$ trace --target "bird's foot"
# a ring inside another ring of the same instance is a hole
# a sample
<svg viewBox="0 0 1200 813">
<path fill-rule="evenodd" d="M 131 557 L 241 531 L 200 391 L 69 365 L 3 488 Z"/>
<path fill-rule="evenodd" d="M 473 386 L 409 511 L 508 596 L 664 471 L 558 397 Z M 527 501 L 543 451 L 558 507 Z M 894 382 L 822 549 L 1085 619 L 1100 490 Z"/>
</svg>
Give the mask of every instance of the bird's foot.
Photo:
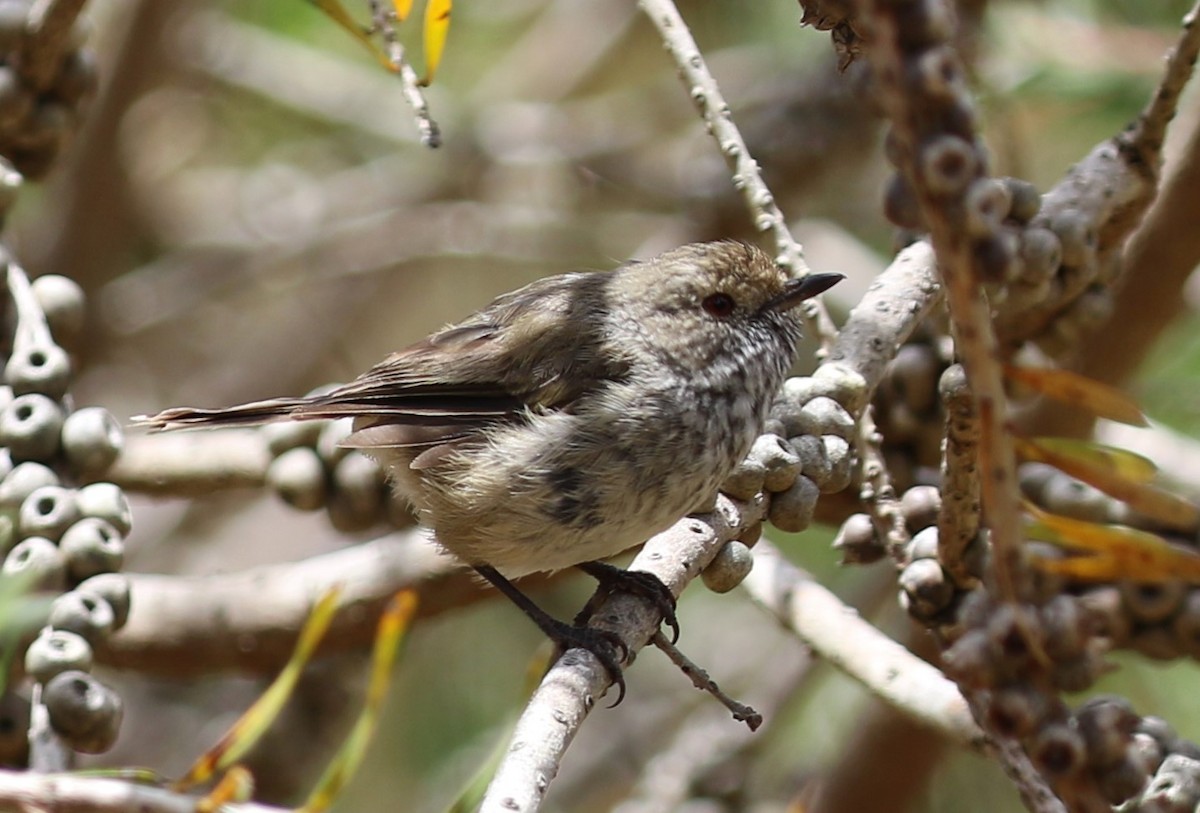
<svg viewBox="0 0 1200 813">
<path fill-rule="evenodd" d="M 671 643 L 677 642 L 680 630 L 676 614 L 676 599 L 667 586 L 656 576 L 648 572 L 627 570 L 602 562 L 595 561 L 582 563 L 576 566 L 598 581 L 599 589 L 574 619 L 576 627 L 585 626 L 603 599 L 617 591 L 629 592 L 653 603 L 663 617 L 663 623 L 672 630 Z"/>
<path fill-rule="evenodd" d="M 522 610 L 555 644 L 562 653 L 574 648 L 582 648 L 592 653 L 604 668 L 618 691 L 617 700 L 611 705 L 616 706 L 624 699 L 626 688 L 621 662 L 629 656 L 628 646 L 615 632 L 588 627 L 582 624 L 567 624 L 548 614 L 521 592 L 507 579 L 491 566 L 475 565 L 474 569 Z"/>
</svg>

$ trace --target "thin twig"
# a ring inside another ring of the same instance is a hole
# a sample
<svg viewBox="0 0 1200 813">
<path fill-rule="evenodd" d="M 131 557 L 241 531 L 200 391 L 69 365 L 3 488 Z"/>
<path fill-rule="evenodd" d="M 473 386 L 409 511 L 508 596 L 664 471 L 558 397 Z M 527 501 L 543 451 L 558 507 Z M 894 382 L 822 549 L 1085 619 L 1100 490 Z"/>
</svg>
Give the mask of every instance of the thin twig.
<svg viewBox="0 0 1200 813">
<path fill-rule="evenodd" d="M 660 629 L 650 641 L 671 660 L 691 681 L 696 688 L 711 695 L 729 709 L 735 720 L 746 723 L 750 731 L 756 731 L 764 721 L 762 715 L 753 708 L 735 700 L 724 692 L 705 670 L 693 662 L 663 635 Z"/>
<path fill-rule="evenodd" d="M 406 59 L 403 46 L 399 43 L 389 10 L 378 0 L 370 0 L 370 4 L 373 27 L 380 32 L 385 44 L 388 58 L 394 73 L 399 76 L 404 97 L 412 109 L 422 144 L 427 147 L 435 149 L 441 146 L 442 141 L 439 127 L 432 117 L 418 76 Z"/>
<path fill-rule="evenodd" d="M 828 590 L 786 560 L 778 550 L 764 540 L 755 546 L 755 566 L 743 584 L 749 594 L 824 659 L 861 683 L 875 695 L 904 713 L 940 731 L 956 743 L 981 751 L 987 746 L 986 737 L 976 724 L 959 689 L 935 667 L 917 657 L 861 618 Z"/>
<path fill-rule="evenodd" d="M 741 193 L 750 211 L 756 229 L 761 232 L 772 232 L 776 245 L 776 261 L 795 276 L 804 276 L 810 272 L 800 247 L 788 229 L 787 223 L 732 117 L 731 111 L 686 24 L 671 0 L 639 0 L 639 5 L 657 28 L 666 48 L 679 68 L 680 78 L 698 109 L 732 173 L 733 184 Z M 836 329 L 819 297 L 802 304 L 802 311 L 808 334 L 819 338 L 823 353 L 828 351 L 836 336 Z"/>
<path fill-rule="evenodd" d="M 903 562 L 903 553 L 911 537 L 907 530 L 905 521 L 886 461 L 882 452 L 883 436 L 878 432 L 873 416 L 873 410 L 869 405 L 858 419 L 855 439 L 862 472 L 860 498 L 866 505 L 879 537 L 883 539 L 893 560 L 899 564 Z"/>
</svg>

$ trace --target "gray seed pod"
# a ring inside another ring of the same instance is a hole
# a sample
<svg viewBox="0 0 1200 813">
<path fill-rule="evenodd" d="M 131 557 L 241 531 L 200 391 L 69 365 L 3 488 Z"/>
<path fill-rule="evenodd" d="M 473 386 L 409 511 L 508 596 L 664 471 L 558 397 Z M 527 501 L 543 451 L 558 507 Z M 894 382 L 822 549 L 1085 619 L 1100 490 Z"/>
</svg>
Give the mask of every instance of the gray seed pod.
<svg viewBox="0 0 1200 813">
<path fill-rule="evenodd" d="M 753 548 L 760 539 L 763 531 L 763 522 L 757 522 L 745 529 L 736 539 L 749 548 Z"/>
<path fill-rule="evenodd" d="M 79 490 L 76 497 L 81 515 L 106 520 L 123 536 L 130 533 L 132 526 L 132 511 L 123 490 L 116 483 L 100 482 L 87 485 Z"/>
<path fill-rule="evenodd" d="M 1097 653 L 1089 651 L 1077 658 L 1059 661 L 1054 664 L 1052 676 L 1055 688 L 1061 691 L 1070 692 L 1080 692 L 1090 688 L 1107 668 L 1102 656 Z"/>
<path fill-rule="evenodd" d="M 1061 244 L 1063 265 L 1075 267 L 1085 267 L 1094 262 L 1098 239 L 1095 229 L 1090 219 L 1079 210 L 1065 210 L 1055 214 L 1049 225 L 1050 229 L 1058 236 Z"/>
<path fill-rule="evenodd" d="M 835 363 L 828 363 L 820 365 L 811 378 L 813 385 L 820 389 L 820 394 L 826 395 L 842 405 L 849 413 L 856 414 L 866 407 L 869 395 L 867 383 L 864 377 L 854 369 Z"/>
<path fill-rule="evenodd" d="M 942 366 L 935 350 L 930 345 L 910 343 L 901 346 L 887 369 L 885 380 L 889 395 L 904 402 L 914 414 L 923 415 L 936 407 L 938 382 Z"/>
<path fill-rule="evenodd" d="M 62 431 L 62 446 L 69 465 L 77 473 L 85 476 L 102 474 L 117 459 L 123 447 L 123 434 L 119 423 L 106 409 L 95 407 L 86 407 L 72 413 L 65 418 Z"/>
<path fill-rule="evenodd" d="M 753 556 L 748 545 L 734 539 L 722 547 L 712 561 L 701 573 L 702 580 L 711 591 L 721 594 L 729 592 L 742 583 L 753 567 Z"/>
<path fill-rule="evenodd" d="M 40 463 L 32 462 L 23 462 L 12 468 L 0 483 L 0 510 L 16 513 L 29 494 L 38 489 L 47 486 L 58 486 L 60 481 L 57 475 L 48 467 Z"/>
<path fill-rule="evenodd" d="M 314 447 L 326 423 L 322 421 L 279 421 L 263 425 L 260 430 L 272 456 L 278 456 L 294 448 L 301 447 Z"/>
<path fill-rule="evenodd" d="M 1179 754 L 1171 754 L 1164 759 L 1142 795 L 1139 810 L 1160 813 L 1192 813 L 1200 802 L 1200 762 Z"/>
<path fill-rule="evenodd" d="M 1028 462 L 1020 465 L 1018 472 L 1019 485 L 1023 496 L 1032 501 L 1040 504 L 1043 502 L 1042 497 L 1045 486 L 1052 480 L 1063 475 L 1059 470 L 1048 464 L 1036 462 Z"/>
<path fill-rule="evenodd" d="M 789 441 L 801 464 L 801 470 L 804 475 L 818 484 L 825 482 L 832 476 L 832 465 L 828 458 L 822 438 L 813 434 L 791 437 Z"/>
<path fill-rule="evenodd" d="M 842 524 L 833 543 L 834 549 L 840 551 L 842 557 L 841 564 L 867 564 L 877 561 L 885 556 L 887 552 L 885 546 L 878 536 L 870 516 L 866 514 L 860 513 L 851 515 Z"/>
<path fill-rule="evenodd" d="M 1104 798 L 1114 805 L 1119 805 L 1140 793 L 1147 781 L 1148 774 L 1135 755 L 1131 754 L 1117 763 L 1096 771 L 1096 787 Z"/>
<path fill-rule="evenodd" d="M 958 99 L 965 89 L 957 58 L 953 50 L 945 45 L 935 45 L 920 54 L 916 59 L 909 63 L 912 80 L 929 94 L 952 103 Z"/>
<path fill-rule="evenodd" d="M 820 436 L 832 434 L 848 441 L 852 439 L 855 428 L 854 421 L 847 411 L 836 401 L 826 396 L 818 396 L 808 401 L 801 410 L 798 423 L 794 426 L 786 426 L 789 437 L 808 434 Z"/>
<path fill-rule="evenodd" d="M 902 600 L 909 613 L 922 620 L 930 619 L 948 607 L 954 595 L 954 586 L 936 559 L 924 558 L 913 561 L 903 568 L 899 577 L 899 584 L 902 591 Z"/>
<path fill-rule="evenodd" d="M 1062 263 L 1062 245 L 1057 235 L 1052 231 L 1042 227 L 1032 226 L 1021 230 L 1019 253 L 1022 264 L 1021 280 L 1035 284 L 1044 282 L 1057 272 Z"/>
<path fill-rule="evenodd" d="M 328 497 L 325 467 L 317 453 L 312 448 L 298 447 L 283 453 L 270 464 L 266 473 L 266 481 L 285 502 L 300 510 L 314 511 L 323 507 Z"/>
<path fill-rule="evenodd" d="M 938 553 L 938 530 L 936 526 L 927 526 L 914 534 L 908 545 L 907 557 L 910 562 L 920 559 L 937 559 Z"/>
<path fill-rule="evenodd" d="M 1147 584 L 1128 582 L 1121 582 L 1119 586 L 1126 610 L 1135 621 L 1147 624 L 1157 624 L 1173 616 L 1181 609 L 1188 590 L 1181 581 Z"/>
<path fill-rule="evenodd" d="M 81 336 L 86 320 L 86 304 L 83 289 L 73 280 L 63 275 L 44 275 L 32 281 L 31 288 L 35 298 L 42 309 L 49 327 L 56 340 L 69 343 Z"/>
<path fill-rule="evenodd" d="M 130 579 L 124 574 L 113 572 L 100 574 L 84 580 L 77 588 L 83 592 L 97 595 L 104 599 L 113 610 L 113 627 L 114 631 L 121 629 L 127 622 L 129 615 L 131 603 Z"/>
<path fill-rule="evenodd" d="M 60 486 L 44 486 L 32 492 L 22 503 L 18 517 L 18 534 L 23 537 L 40 536 L 57 542 L 62 535 L 79 517 L 79 511 L 74 491 Z"/>
<path fill-rule="evenodd" d="M 54 629 L 71 631 L 81 636 L 94 646 L 106 639 L 112 631 L 115 619 L 113 611 L 106 601 L 98 595 L 76 589 L 58 596 L 52 603 L 47 623 Z"/>
<path fill-rule="evenodd" d="M 764 488 L 766 473 L 765 465 L 760 461 L 748 457 L 739 464 L 721 485 L 720 490 L 733 498 L 741 500 L 750 500 Z"/>
<path fill-rule="evenodd" d="M 900 498 L 900 510 L 905 519 L 906 527 L 910 533 L 916 533 L 921 530 L 936 524 L 941 506 L 941 498 L 940 491 L 935 486 L 915 486 L 906 490 Z"/>
<path fill-rule="evenodd" d="M 799 476 L 790 488 L 771 497 L 768 515 L 769 520 L 778 528 L 786 532 L 798 532 L 808 527 L 811 523 L 816 504 L 820 493 L 815 483 L 806 476 Z"/>
<path fill-rule="evenodd" d="M 1040 616 L 1033 607 L 1026 605 L 1014 605 L 1005 603 L 993 607 L 985 621 L 985 631 L 1005 667 L 1021 674 L 1037 667 L 1040 653 L 1044 650 L 1044 639 Z"/>
<path fill-rule="evenodd" d="M 1063 660 L 1077 657 L 1083 654 L 1090 638 L 1090 625 L 1086 614 L 1073 596 L 1062 594 L 1053 598 L 1040 609 L 1045 639 L 1045 651 L 1054 660 Z"/>
<path fill-rule="evenodd" d="M 963 203 L 968 233 L 973 237 L 980 238 L 990 237 L 996 233 L 1009 213 L 1012 200 L 1007 187 L 999 181 L 988 178 L 978 178 L 969 185 Z"/>
<path fill-rule="evenodd" d="M 325 464 L 331 467 L 335 465 L 352 450 L 339 444 L 351 433 L 353 421 L 347 417 L 326 423 L 322 429 L 316 445 L 316 451 Z"/>
<path fill-rule="evenodd" d="M 1087 484 L 1061 473 L 1047 481 L 1042 490 L 1042 504 L 1050 512 L 1078 519 L 1082 519 L 1094 522 L 1104 522 L 1108 514 L 1111 498 L 1103 492 Z"/>
<path fill-rule="evenodd" d="M 768 491 L 775 492 L 782 491 L 790 487 L 801 471 L 801 459 L 785 439 L 776 435 L 762 435 L 755 442 L 748 456 L 762 463 L 764 470 L 764 486 Z"/>
<path fill-rule="evenodd" d="M 952 196 L 960 194 L 975 178 L 979 170 L 978 157 L 974 145 L 962 138 L 951 135 L 939 135 L 920 145 L 917 166 L 922 178 L 930 191 L 937 195 Z"/>
<path fill-rule="evenodd" d="M 993 692 L 986 714 L 989 724 L 988 728 L 997 732 L 1004 736 L 1023 738 L 1035 733 L 1044 723 L 1052 708 L 1052 703 L 1045 693 L 1028 684 L 1021 683 L 997 689 Z"/>
<path fill-rule="evenodd" d="M 67 671 L 56 676 L 46 685 L 43 695 L 51 726 L 72 749 L 85 753 L 100 753 L 109 749 L 115 742 L 123 716 L 123 707 L 119 696 L 92 676 L 80 671 Z"/>
<path fill-rule="evenodd" d="M 357 533 L 371 529 L 382 520 L 384 514 L 382 499 L 377 503 L 374 511 L 363 510 L 363 505 L 354 505 L 343 492 L 333 491 L 328 497 L 325 505 L 331 524 L 335 529 L 348 534 Z"/>
<path fill-rule="evenodd" d="M 884 195 L 884 215 L 892 223 L 901 228 L 919 232 L 926 230 L 915 191 L 901 173 L 894 173 L 887 179 Z"/>
<path fill-rule="evenodd" d="M 64 419 L 63 409 L 54 401 L 43 395 L 30 393 L 16 397 L 0 413 L 0 445 L 7 446 L 14 461 L 25 461 L 30 460 L 43 461 L 51 459 L 57 452 L 60 444 L 60 435 Z"/>
<path fill-rule="evenodd" d="M 6 576 L 29 580 L 30 589 L 54 592 L 64 589 L 66 582 L 65 562 L 58 548 L 51 540 L 39 537 L 31 537 L 21 541 L 9 551 L 4 561 L 2 571 Z"/>
<path fill-rule="evenodd" d="M 1021 264 L 1018 254 L 1018 246 L 1016 236 L 1002 230 L 976 241 L 972 247 L 983 281 L 996 283 L 1011 281 L 1016 278 L 1021 271 Z M 1003 304 L 1007 293 L 1006 289 L 1001 288 L 989 290 L 994 305 Z"/>
<path fill-rule="evenodd" d="M 1114 695 L 1103 695 L 1089 700 L 1077 710 L 1076 715 L 1082 733 L 1088 746 L 1089 763 L 1094 767 L 1103 768 L 1113 765 L 1124 759 L 1130 739 L 1140 722 L 1139 717 L 1125 698 Z"/>
<path fill-rule="evenodd" d="M 59 545 L 66 562 L 68 575 L 74 582 L 81 582 L 97 575 L 118 572 L 123 565 L 124 543 L 121 533 L 108 521 L 97 517 L 85 517 L 75 522 L 62 536 Z"/>
<path fill-rule="evenodd" d="M 386 480 L 384 472 L 376 462 L 360 452 L 354 452 L 342 458 L 333 469 L 332 478 L 335 492 L 354 513 L 371 517 L 372 525 L 382 517 Z"/>
<path fill-rule="evenodd" d="M 1029 750 L 1029 755 L 1036 765 L 1044 774 L 1054 778 L 1064 778 L 1073 776 L 1081 771 L 1086 764 L 1087 755 L 1085 742 L 1077 727 L 1065 722 L 1045 725 L 1037 733 Z"/>
<path fill-rule="evenodd" d="M 1131 740 L 1130 753 L 1148 774 L 1153 775 L 1163 763 L 1166 753 L 1160 743 L 1148 734 L 1139 731 L 1134 733 Z M 1193 808 L 1189 807 L 1186 813 L 1192 813 Z M 1151 810 L 1156 808 L 1150 806 Z"/>
<path fill-rule="evenodd" d="M 36 681 L 44 684 L 58 674 L 70 670 L 90 672 L 93 665 L 93 651 L 91 645 L 81 635 L 65 630 L 48 630 L 44 629 L 26 650 L 24 661 L 25 671 Z"/>
<path fill-rule="evenodd" d="M 1176 751 L 1175 745 L 1178 738 L 1177 732 L 1164 718 L 1148 715 L 1141 718 L 1136 728 L 1137 732 L 1151 736 L 1162 746 L 1163 751 Z"/>
<path fill-rule="evenodd" d="M 819 486 L 822 493 L 827 494 L 837 493 L 850 486 L 853 474 L 853 454 L 849 443 L 842 438 L 834 435 L 825 435 L 821 439 L 830 467 L 829 473 L 823 482 L 819 482 Z"/>
<path fill-rule="evenodd" d="M 1085 611 L 1091 624 L 1097 635 L 1109 638 L 1115 646 L 1124 646 L 1130 638 L 1133 623 L 1126 611 L 1120 589 L 1115 586 L 1107 585 L 1088 589 L 1079 596 L 1080 607 Z"/>
<path fill-rule="evenodd" d="M 71 365 L 65 350 L 52 343 L 29 343 L 15 348 L 4 368 L 5 383 L 12 388 L 15 394 L 41 393 L 53 399 L 59 399 L 66 393 L 71 379 Z"/>
<path fill-rule="evenodd" d="M 1022 223 L 1029 223 L 1040 211 L 1042 200 L 1037 188 L 1033 184 L 1021 179 L 1010 177 L 1005 177 L 1000 180 L 1007 187 L 1011 201 L 1009 216 L 1013 220 Z"/>
<path fill-rule="evenodd" d="M 983 630 L 973 629 L 963 634 L 943 653 L 943 661 L 946 671 L 958 682 L 972 689 L 988 689 L 998 684 L 1003 676 L 997 666 L 994 657 L 995 653 L 988 636 Z"/>
</svg>

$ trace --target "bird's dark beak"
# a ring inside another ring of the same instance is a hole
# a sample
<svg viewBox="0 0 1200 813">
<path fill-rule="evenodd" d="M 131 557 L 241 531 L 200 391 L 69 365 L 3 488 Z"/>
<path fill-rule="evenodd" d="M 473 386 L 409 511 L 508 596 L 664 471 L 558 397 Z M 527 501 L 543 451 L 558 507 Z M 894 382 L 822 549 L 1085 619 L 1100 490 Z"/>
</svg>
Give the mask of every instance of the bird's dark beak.
<svg viewBox="0 0 1200 813">
<path fill-rule="evenodd" d="M 843 279 L 845 275 L 834 272 L 825 273 L 810 273 L 803 277 L 790 279 L 784 284 L 784 290 L 766 303 L 763 310 L 785 311 L 825 291 Z"/>
</svg>

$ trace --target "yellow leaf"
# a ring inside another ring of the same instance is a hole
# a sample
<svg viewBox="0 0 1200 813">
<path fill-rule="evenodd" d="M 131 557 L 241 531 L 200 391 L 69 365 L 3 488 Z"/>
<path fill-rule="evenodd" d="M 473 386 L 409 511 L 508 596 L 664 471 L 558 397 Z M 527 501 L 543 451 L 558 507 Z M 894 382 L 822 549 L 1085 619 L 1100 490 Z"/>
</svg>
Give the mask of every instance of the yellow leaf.
<svg viewBox="0 0 1200 813">
<path fill-rule="evenodd" d="M 1188 500 L 1147 483 L 1146 470 L 1153 471 L 1153 463 L 1128 452 L 1083 441 L 1073 441 L 1036 439 L 1032 440 L 1014 437 L 1014 444 L 1019 455 L 1026 459 L 1047 463 L 1126 503 L 1134 510 L 1169 527 L 1185 530 L 1193 529 L 1200 520 L 1200 508 Z"/>
<path fill-rule="evenodd" d="M 426 73 L 419 84 L 426 86 L 430 84 L 440 63 L 450 23 L 452 0 L 428 0 L 425 11 L 424 22 L 424 45 L 426 65 Z"/>
<path fill-rule="evenodd" d="M 393 0 L 393 5 L 396 17 L 399 22 L 404 22 L 412 10 L 413 0 Z"/>
<path fill-rule="evenodd" d="M 1200 583 L 1200 552 L 1171 543 L 1157 535 L 1130 527 L 1093 523 L 1050 513 L 1026 502 L 1024 507 L 1036 520 L 1026 530 L 1028 536 L 1074 550 L 1085 551 L 1088 555 L 1057 560 L 1038 561 L 1038 568 L 1086 580 L 1111 580 L 1122 579 L 1145 583 L 1158 583 L 1180 580 L 1193 584 Z"/>
<path fill-rule="evenodd" d="M 341 590 L 339 585 L 327 591 L 320 597 L 301 631 L 294 651 L 284 668 L 268 688 L 213 746 L 200 757 L 187 773 L 172 786 L 176 790 L 183 790 L 205 781 L 215 773 L 224 770 L 240 759 L 257 741 L 274 720 L 293 691 L 302 671 L 333 620 Z"/>
<path fill-rule="evenodd" d="M 1147 421 L 1139 406 L 1126 394 L 1105 384 L 1072 372 L 1063 370 L 1005 365 L 1005 375 L 1010 381 L 1062 402 L 1090 412 L 1100 417 L 1137 426 L 1147 426 Z"/>
<path fill-rule="evenodd" d="M 297 813 L 323 813 L 333 804 L 341 790 L 354 774 L 361 763 L 379 720 L 383 703 L 390 685 L 394 662 L 417 610 L 417 594 L 410 589 L 398 593 L 390 600 L 379 622 L 373 652 L 371 673 L 363 709 L 353 728 L 302 807 L 297 809 Z"/>
<path fill-rule="evenodd" d="M 1017 438 L 1023 454 L 1028 451 L 1031 459 L 1038 459 L 1039 453 L 1047 453 L 1057 460 L 1074 459 L 1082 466 L 1108 471 L 1133 483 L 1143 484 L 1152 480 L 1158 472 L 1157 466 L 1148 458 L 1130 451 L 1090 441 L 1068 438 L 1038 437 L 1030 441 L 1037 449 L 1032 449 L 1027 445 L 1023 445 L 1023 439 Z"/>
</svg>

